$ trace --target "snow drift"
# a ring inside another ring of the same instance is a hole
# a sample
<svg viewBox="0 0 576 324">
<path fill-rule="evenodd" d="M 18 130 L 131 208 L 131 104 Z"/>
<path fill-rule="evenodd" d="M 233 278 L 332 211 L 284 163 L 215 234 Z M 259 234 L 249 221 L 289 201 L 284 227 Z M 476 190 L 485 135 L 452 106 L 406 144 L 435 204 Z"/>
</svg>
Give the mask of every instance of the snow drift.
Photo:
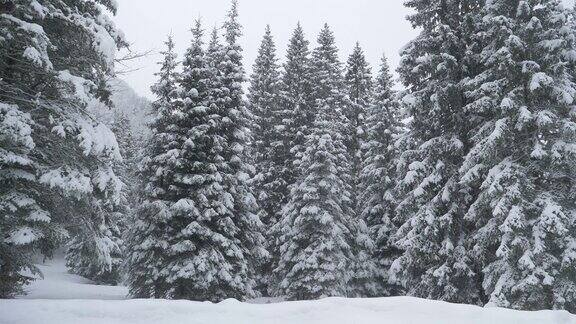
<svg viewBox="0 0 576 324">
<path fill-rule="evenodd" d="M 330 298 L 316 301 L 266 303 L 272 300 L 260 299 L 245 303 L 234 300 L 227 300 L 220 303 L 159 300 L 126 300 L 127 289 L 123 287 L 96 285 L 81 277 L 67 273 L 63 258 L 57 258 L 39 266 L 45 277 L 34 282 L 27 289 L 28 295 L 15 300 L 0 300 L 0 324 L 373 324 L 548 324 L 576 324 L 576 316 L 564 311 L 523 312 L 498 308 L 485 308 L 405 297 L 362 299 Z"/>
<path fill-rule="evenodd" d="M 205 302 L 154 300 L 126 300 L 122 301 L 90 300 L 6 300 L 0 302 L 0 323 L 5 324 L 174 324 L 299 324 L 350 324 L 354 323 L 365 324 L 401 324 L 405 323 L 470 324 L 551 324 L 576 323 L 576 317 L 564 311 L 523 312 L 496 308 L 482 308 L 473 306 L 452 304 L 406 297 L 362 299 L 329 298 L 317 301 L 287 302 L 272 304 L 252 304 L 229 300 L 216 304 Z"/>
</svg>

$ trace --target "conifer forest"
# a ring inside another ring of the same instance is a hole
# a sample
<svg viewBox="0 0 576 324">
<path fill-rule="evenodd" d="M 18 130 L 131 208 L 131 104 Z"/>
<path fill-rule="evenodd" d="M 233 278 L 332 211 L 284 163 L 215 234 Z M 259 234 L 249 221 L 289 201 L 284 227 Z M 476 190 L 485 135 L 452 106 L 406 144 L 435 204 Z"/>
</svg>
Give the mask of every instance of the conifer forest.
<svg viewBox="0 0 576 324">
<path fill-rule="evenodd" d="M 388 53 L 380 53 L 379 65 L 371 64 L 361 43 L 342 49 L 329 21 L 317 32 L 294 20 L 287 44 L 277 42 L 273 18 L 257 35 L 245 33 L 240 17 L 258 14 L 241 10 L 246 0 L 231 0 L 221 10 L 221 20 L 216 26 L 202 21 L 200 12 L 190 13 L 188 40 L 183 45 L 168 31 L 156 53 L 150 100 L 136 94 L 122 78 L 124 64 L 145 55 L 131 50 L 130 38 L 113 20 L 124 0 L 0 0 L 0 323 L 32 323 L 6 318 L 42 280 L 46 262 L 63 258 L 64 275 L 89 281 L 94 289 L 117 286 L 126 299 L 225 303 L 229 300 L 274 302 L 341 300 L 373 301 L 424 300 L 524 311 L 551 310 L 558 322 L 541 320 L 532 323 L 576 323 L 576 283 L 576 4 L 561 0 L 403 0 L 408 22 L 417 37 L 405 39 L 398 66 L 391 66 Z M 243 38 L 260 39 L 255 60 L 246 66 Z M 280 323 L 237 318 L 229 321 L 195 321 L 189 323 Z M 342 321 L 298 321 L 291 323 L 353 323 Z M 111 320 L 101 323 L 149 323 Z M 423 323 L 453 323 L 447 319 Z M 489 323 L 513 323 L 502 318 Z M 188 323 L 166 320 L 153 323 Z M 377 38 L 386 43 L 386 33 Z"/>
</svg>

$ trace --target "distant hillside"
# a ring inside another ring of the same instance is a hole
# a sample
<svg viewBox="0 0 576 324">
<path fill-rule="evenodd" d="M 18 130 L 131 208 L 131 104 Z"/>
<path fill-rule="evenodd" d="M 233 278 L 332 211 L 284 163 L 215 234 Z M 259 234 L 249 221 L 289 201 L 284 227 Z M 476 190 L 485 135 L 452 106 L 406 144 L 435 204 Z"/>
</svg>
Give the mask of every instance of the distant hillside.
<svg viewBox="0 0 576 324">
<path fill-rule="evenodd" d="M 119 79 L 115 79 L 110 83 L 113 90 L 112 100 L 114 104 L 114 110 L 125 114 L 130 122 L 133 134 L 138 137 L 144 136 L 149 132 L 149 128 L 147 127 L 147 123 L 150 119 L 151 104 L 150 100 L 139 95 L 124 81 Z"/>
</svg>

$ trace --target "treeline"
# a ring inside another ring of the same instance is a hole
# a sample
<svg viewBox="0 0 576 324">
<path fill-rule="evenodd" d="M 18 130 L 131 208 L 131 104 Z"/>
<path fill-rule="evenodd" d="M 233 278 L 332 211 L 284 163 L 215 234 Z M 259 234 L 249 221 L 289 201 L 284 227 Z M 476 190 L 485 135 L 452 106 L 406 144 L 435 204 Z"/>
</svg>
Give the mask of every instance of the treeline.
<svg viewBox="0 0 576 324">
<path fill-rule="evenodd" d="M 157 78 L 150 141 L 137 155 L 141 166 L 137 176 L 112 164 L 135 191 L 118 190 L 127 199 L 101 205 L 111 197 L 96 180 L 93 189 L 74 199 L 76 213 L 86 200 L 108 213 L 90 214 L 100 226 L 78 231 L 67 255 L 72 271 L 97 279 L 91 268 L 125 272 L 132 297 L 221 301 L 226 298 L 245 299 L 260 295 L 281 296 L 294 300 L 338 296 L 354 297 L 408 295 L 453 302 L 524 309 L 565 309 L 576 313 L 576 247 L 575 180 L 576 14 L 557 0 L 410 0 L 405 4 L 415 11 L 407 19 L 422 32 L 404 48 L 398 73 L 405 90 L 396 93 L 385 57 L 374 76 L 358 44 L 345 64 L 340 63 L 333 33 L 326 24 L 312 47 L 299 24 L 293 32 L 283 64 L 279 64 L 271 30 L 267 28 L 249 81 L 243 72 L 237 4 L 234 0 L 223 27 L 207 35 L 198 21 L 192 30 L 192 41 L 181 62 L 175 54 L 173 41 L 169 38 Z M 24 243 L 14 239 L 24 226 L 35 229 L 55 222 L 30 218 L 22 210 L 17 223 L 4 216 L 2 225 L 8 238 L 0 247 L 0 261 L 31 265 L 14 253 L 30 247 L 48 251 L 44 237 Z M 19 186 L 2 187 L 2 202 L 16 189 L 43 202 L 43 207 L 66 199 L 37 195 L 34 188 L 57 182 L 12 175 L 1 180 Z M 35 165 L 14 156 L 23 152 L 42 152 L 35 146 L 1 151 L 3 164 L 27 170 L 33 165 L 50 172 L 43 155 L 33 154 Z M 74 247 L 93 241 L 94 233 L 119 249 L 103 249 L 124 255 L 123 270 L 110 258 L 96 258 L 102 246 L 100 239 L 92 251 Z M 17 110 L 20 126 L 35 110 L 2 96 L 7 116 Z M 13 126 L 1 128 L 2 148 L 18 137 L 3 134 L 34 134 L 45 128 L 13 132 Z M 77 137 L 60 135 L 65 143 L 84 145 L 82 130 Z M 42 145 L 41 150 L 55 148 L 61 157 L 71 157 L 59 146 Z M 81 162 L 90 154 L 85 151 L 74 164 L 91 171 Z M 246 101 L 242 85 L 245 81 L 251 82 Z M 29 52 L 24 46 L 12 48 L 19 54 Z M 65 213 L 50 209 L 51 213 L 68 220 Z M 45 133 L 59 135 L 61 128 L 54 127 Z M 19 282 L 0 281 L 13 288 Z M 21 24 L 16 18 L 2 23 Z M 77 181 L 70 170 L 64 176 Z M 126 232 L 124 245 L 118 232 Z"/>
<path fill-rule="evenodd" d="M 371 188 L 374 176 L 391 178 L 391 161 L 376 156 L 392 156 L 394 135 L 399 133 L 388 66 L 384 58 L 379 78 L 374 82 L 362 50 L 357 45 L 345 69 L 339 61 L 333 34 L 326 24 L 318 38 L 318 46 L 311 51 L 300 26 L 294 31 L 283 70 L 278 64 L 270 28 L 266 30 L 250 80 L 248 103 L 244 100 L 242 84 L 245 80 L 241 59 L 241 49 L 237 42 L 240 32 L 235 1 L 223 29 L 222 42 L 216 29 L 212 32 L 208 45 L 204 46 L 204 32 L 199 21 L 192 30 L 192 43 L 182 60 L 182 69 L 178 68 L 173 41 L 169 39 L 154 91 L 158 98 L 154 105 L 153 137 L 145 154 L 144 168 L 146 200 L 136 212 L 138 219 L 128 239 L 128 276 L 132 294 L 137 297 L 176 298 L 217 301 L 231 297 L 243 299 L 261 294 L 286 296 L 291 299 L 307 299 L 328 296 L 377 296 L 389 289 L 381 263 L 389 261 L 373 258 L 373 236 L 384 223 L 376 215 L 376 208 L 389 209 L 389 197 L 378 199 L 379 189 L 390 190 L 392 181 Z M 361 216 L 363 209 L 368 209 L 369 227 Z M 385 254 L 390 248 L 380 246 L 380 253 Z"/>
</svg>

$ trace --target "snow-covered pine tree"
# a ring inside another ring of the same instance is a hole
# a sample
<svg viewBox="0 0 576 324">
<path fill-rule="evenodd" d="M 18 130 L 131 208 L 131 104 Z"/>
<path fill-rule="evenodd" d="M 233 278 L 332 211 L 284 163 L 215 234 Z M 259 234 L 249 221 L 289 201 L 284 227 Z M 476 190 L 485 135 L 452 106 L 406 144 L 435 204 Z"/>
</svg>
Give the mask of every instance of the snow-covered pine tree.
<svg viewBox="0 0 576 324">
<path fill-rule="evenodd" d="M 462 81 L 476 72 L 475 56 L 468 54 L 470 40 L 476 27 L 480 1 L 472 0 L 410 0 L 405 4 L 416 11 L 408 19 L 415 28 L 421 28 L 421 34 L 403 50 L 399 74 L 408 91 L 402 101 L 411 119 L 409 141 L 415 147 L 399 154 L 398 197 L 403 197 L 396 210 L 398 222 L 403 223 L 396 235 L 397 243 L 405 252 L 393 262 L 391 273 L 394 280 L 400 281 L 407 289 L 408 295 L 454 302 L 477 304 L 483 303 L 481 280 L 481 269 L 475 267 L 465 242 L 470 230 L 463 218 L 471 193 L 468 187 L 461 185 L 458 170 L 469 145 L 467 139 L 470 123 L 464 111 L 465 102 Z"/>
<path fill-rule="evenodd" d="M 132 213 L 131 207 L 135 205 L 130 198 L 134 199 L 136 193 L 133 187 L 137 183 L 136 176 L 137 166 L 135 162 L 135 151 L 134 140 L 127 116 L 120 112 L 114 112 L 115 119 L 111 127 L 117 139 L 122 160 L 114 163 L 113 167 L 116 173 L 124 184 L 118 202 L 114 205 L 103 206 L 107 211 L 107 218 L 103 219 L 103 223 L 95 224 L 89 224 L 89 230 L 79 230 L 72 240 L 67 244 L 66 263 L 71 272 L 90 279 L 99 284 L 115 285 L 121 282 L 121 269 L 124 252 L 124 242 L 122 238 L 128 227 L 128 217 Z M 99 252 L 100 248 L 92 238 L 95 232 L 100 232 L 102 236 L 108 239 L 104 242 L 111 247 L 104 250 L 106 254 Z M 91 208 L 82 213 L 90 214 Z M 104 263 L 97 260 L 109 260 Z"/>
<path fill-rule="evenodd" d="M 272 226 L 278 218 L 279 212 L 285 202 L 288 191 L 287 185 L 282 174 L 286 159 L 285 144 L 282 137 L 284 129 L 282 123 L 282 117 L 279 104 L 280 74 L 275 51 L 275 45 L 268 24 L 253 68 L 251 77 L 248 98 L 250 102 L 250 109 L 254 117 L 253 130 L 253 142 L 257 170 L 256 183 L 257 196 L 261 206 L 265 211 L 267 219 L 265 223 Z"/>
<path fill-rule="evenodd" d="M 167 225 L 167 235 L 170 248 L 166 267 L 168 276 L 167 281 L 170 286 L 166 297 L 174 299 L 209 300 L 217 301 L 226 297 L 226 273 L 218 273 L 217 268 L 226 263 L 224 250 L 235 243 L 225 236 L 219 234 L 225 231 L 218 222 L 218 201 L 222 199 L 220 195 L 221 187 L 218 171 L 219 156 L 218 143 L 218 135 L 213 128 L 213 112 L 209 107 L 210 87 L 212 75 L 203 46 L 203 29 L 199 19 L 192 29 L 193 40 L 184 57 L 179 91 L 182 107 L 175 125 L 178 135 L 178 155 L 174 157 L 174 187 L 179 188 L 177 195 L 170 208 L 170 219 Z"/>
<path fill-rule="evenodd" d="M 274 225 L 269 228 L 268 235 L 269 239 L 268 246 L 271 253 L 271 261 L 272 276 L 268 291 L 273 295 L 281 294 L 277 289 L 277 284 L 282 278 L 276 277 L 277 273 L 273 269 L 277 268 L 280 255 L 281 235 L 284 230 L 279 222 L 283 215 L 283 209 L 290 199 L 291 188 L 295 183 L 300 169 L 296 166 L 305 149 L 305 136 L 311 131 L 314 118 L 314 101 L 312 97 L 312 81 L 311 76 L 309 43 L 305 38 L 304 32 L 299 22 L 289 41 L 286 58 L 281 75 L 280 84 L 280 111 L 278 111 L 278 134 L 282 139 L 282 143 L 276 143 L 275 150 L 276 156 L 285 156 L 281 170 L 282 181 L 287 185 L 287 193 L 281 206 L 280 213 Z"/>
<path fill-rule="evenodd" d="M 358 202 L 359 190 L 358 188 L 362 157 L 362 146 L 366 139 L 366 128 L 365 123 L 366 113 L 371 101 L 373 81 L 370 67 L 360 46 L 358 41 L 349 57 L 346 65 L 345 82 L 346 90 L 349 100 L 344 113 L 346 115 L 348 122 L 345 135 L 346 139 L 345 143 L 348 149 L 349 156 L 351 157 L 352 175 L 352 191 L 353 207 L 358 214 L 360 214 Z"/>
<path fill-rule="evenodd" d="M 291 152 L 291 158 L 286 160 L 285 167 L 285 181 L 290 185 L 294 184 L 298 175 L 297 163 L 299 158 L 306 149 L 304 144 L 305 138 L 311 131 L 315 117 L 314 100 L 312 96 L 312 78 L 310 60 L 309 42 L 306 40 L 303 29 L 299 22 L 289 42 L 281 80 L 281 105 L 283 108 L 282 114 L 285 127 L 284 134 L 287 138 L 289 148 Z"/>
<path fill-rule="evenodd" d="M 179 242 L 171 246 L 170 256 L 177 255 L 168 270 L 171 274 L 168 279 L 171 284 L 178 283 L 170 292 L 170 297 L 217 301 L 228 298 L 245 299 L 256 295 L 255 286 L 256 270 L 259 263 L 267 257 L 262 233 L 263 227 L 257 215 L 258 205 L 249 185 L 250 178 L 254 173 L 254 168 L 247 164 L 247 146 L 250 142 L 248 123 L 250 116 L 244 102 L 242 86 L 244 74 L 241 62 L 241 49 L 237 42 L 240 32 L 237 4 L 235 0 L 224 24 L 225 44 L 220 46 L 214 33 L 206 57 L 207 69 L 197 65 L 205 61 L 195 57 L 189 61 L 194 64 L 186 68 L 184 78 L 191 76 L 192 83 L 184 85 L 183 93 L 191 96 L 183 104 L 203 104 L 207 106 L 186 107 L 184 115 L 193 117 L 186 142 L 187 147 L 180 152 L 192 158 L 193 171 L 198 173 L 182 179 L 191 181 L 191 199 L 182 199 L 174 205 L 175 212 L 186 211 L 179 218 L 184 224 L 169 223 L 170 231 L 174 231 Z M 199 53 L 199 47 L 188 53 Z M 206 96 L 205 102 L 197 100 Z M 182 225 L 179 232 L 173 230 Z M 203 91 L 205 82 L 208 87 Z M 194 48 L 200 42 L 194 42 Z"/>
<path fill-rule="evenodd" d="M 284 208 L 282 217 L 278 224 L 283 230 L 279 238 L 280 259 L 277 267 L 274 271 L 276 278 L 281 278 L 278 283 L 277 293 L 293 300 L 314 299 L 331 296 L 346 296 L 350 293 L 348 284 L 352 275 L 351 262 L 354 258 L 353 249 L 354 234 L 351 216 L 353 212 L 351 207 L 350 186 L 341 176 L 347 171 L 346 148 L 334 128 L 340 124 L 338 111 L 327 102 L 318 114 L 313 133 L 307 136 L 307 149 L 304 153 L 299 164 L 304 175 L 296 183 L 292 189 L 289 203 Z"/>
<path fill-rule="evenodd" d="M 209 71 L 211 75 L 210 82 L 208 88 L 209 94 L 209 104 L 214 106 L 214 110 L 217 105 L 221 105 L 223 97 L 220 92 L 222 91 L 221 80 L 219 76 L 219 64 L 222 59 L 223 50 L 222 49 L 222 45 L 220 43 L 218 32 L 218 28 L 214 27 L 211 32 L 210 39 L 206 52 L 206 58 Z"/>
<path fill-rule="evenodd" d="M 369 260 L 361 264 L 357 258 L 364 249 L 370 248 L 372 244 L 363 221 L 356 219 L 352 206 L 350 178 L 350 161 L 344 141 L 345 118 L 342 107 L 346 100 L 341 64 L 338 60 L 333 34 L 326 24 L 318 38 L 319 46 L 313 52 L 313 65 L 312 69 L 314 84 L 313 93 L 316 100 L 315 106 L 318 110 L 311 133 L 307 135 L 305 144 L 306 150 L 302 155 L 298 164 L 300 176 L 292 189 L 289 202 L 285 207 L 278 227 L 282 229 L 280 237 L 280 261 L 275 271 L 279 293 L 291 299 L 314 299 L 329 296 L 342 296 L 365 295 L 373 290 L 368 279 L 373 274 L 374 264 Z"/>
<path fill-rule="evenodd" d="M 22 111 L 19 106 L 0 102 L 0 165 L 2 172 L 0 176 L 1 183 L 0 192 L 0 298 L 7 298 L 12 297 L 23 292 L 22 287 L 34 278 L 25 275 L 25 270 L 32 270 L 33 274 L 38 273 L 31 260 L 32 255 L 35 251 L 48 252 L 42 250 L 45 246 L 49 247 L 56 244 L 52 239 L 60 239 L 56 234 L 64 229 L 52 223 L 50 213 L 41 207 L 38 201 L 39 193 L 35 179 L 35 166 L 29 156 L 35 145 L 32 135 L 34 123 L 30 114 Z M 39 238 L 45 238 L 45 242 Z"/>
<path fill-rule="evenodd" d="M 90 216 L 89 222 L 85 222 L 67 245 L 66 256 L 66 265 L 70 272 L 89 279 L 98 284 L 117 285 L 121 280 L 121 269 L 124 253 L 123 229 L 127 210 L 120 207 L 120 203 L 126 203 L 125 199 L 120 198 L 116 205 L 104 204 L 94 200 L 92 204 L 77 207 L 75 212 Z"/>
<path fill-rule="evenodd" d="M 379 72 L 374 83 L 373 96 L 368 104 L 365 121 L 366 134 L 362 149 L 362 160 L 359 178 L 359 209 L 361 217 L 366 223 L 368 227 L 375 246 L 374 253 L 370 257 L 374 258 L 378 268 L 377 285 L 379 296 L 390 296 L 397 295 L 402 291 L 396 283 L 390 281 L 388 273 L 393 260 L 398 257 L 400 252 L 398 248 L 394 246 L 393 238 L 397 230 L 395 219 L 396 200 L 394 194 L 394 190 L 396 183 L 397 149 L 395 145 L 397 138 L 402 132 L 395 92 L 393 90 L 393 80 L 386 57 L 383 55 Z"/>
<path fill-rule="evenodd" d="M 351 188 L 352 207 L 356 217 L 360 217 L 362 213 L 359 203 L 360 195 L 360 174 L 362 158 L 362 147 L 366 140 L 366 113 L 372 97 L 372 76 L 370 68 L 358 41 L 347 60 L 344 83 L 347 96 L 346 101 L 342 106 L 345 122 L 343 136 L 350 160 L 350 173 L 349 181 Z M 356 262 L 359 267 L 354 271 L 358 280 L 352 284 L 358 286 L 362 290 L 355 293 L 359 296 L 374 296 L 381 293 L 381 282 L 376 281 L 376 272 L 380 270 L 376 268 L 372 253 L 373 247 L 371 241 L 363 242 L 364 247 L 358 249 Z M 364 233 L 369 233 L 369 229 L 364 227 L 366 223 L 359 223 Z"/>
<path fill-rule="evenodd" d="M 167 282 L 168 270 L 166 266 L 170 248 L 167 235 L 169 223 L 171 216 L 171 206 L 175 201 L 173 174 L 174 161 L 179 155 L 178 138 L 175 125 L 177 120 L 179 103 L 177 96 L 177 82 L 179 78 L 177 71 L 178 62 L 174 50 L 175 44 L 170 36 L 166 43 L 166 50 L 160 53 L 164 56 L 160 70 L 156 75 L 159 79 L 152 87 L 153 93 L 157 96 L 157 100 L 152 104 L 152 110 L 154 117 L 151 123 L 151 136 L 141 168 L 142 176 L 146 179 L 144 191 L 146 198 L 140 207 L 135 210 L 134 223 L 129 232 L 127 239 L 127 251 L 126 264 L 127 282 L 131 296 L 138 298 L 164 298 L 168 296 L 169 287 Z"/>
<path fill-rule="evenodd" d="M 118 48 L 127 45 L 107 15 L 107 11 L 114 13 L 117 9 L 108 1 L 69 1 L 65 2 L 48 0 L 40 2 L 14 1 L 12 9 L 0 15 L 0 83 L 1 131 L 0 220 L 0 277 L 2 297 L 14 296 L 29 278 L 22 274 L 25 269 L 34 270 L 30 255 L 39 252 L 47 255 L 64 240 L 66 227 L 73 235 L 82 234 L 90 238 L 93 254 L 86 258 L 91 265 L 102 269 L 111 267 L 113 262 L 108 256 L 119 248 L 114 237 L 109 237 L 113 219 L 111 211 L 118 202 L 121 183 L 112 170 L 113 160 L 120 158 L 117 143 L 111 130 L 95 120 L 88 107 L 99 101 L 109 103 L 109 91 L 104 80 L 113 76 L 114 56 Z M 89 210 L 85 214 L 76 210 Z"/>
<path fill-rule="evenodd" d="M 254 197 L 244 197 L 237 194 L 246 192 L 241 182 L 227 172 L 232 170 L 230 164 L 238 163 L 228 148 L 228 124 L 232 119 L 223 114 L 230 113 L 224 105 L 230 97 L 223 97 L 213 101 L 213 93 L 232 95 L 224 86 L 226 81 L 220 73 L 222 58 L 227 57 L 224 51 L 220 51 L 216 60 L 209 59 L 203 49 L 201 25 L 198 21 L 193 29 L 193 41 L 185 56 L 179 90 L 182 107 L 178 112 L 178 118 L 174 127 L 179 148 L 173 169 L 173 187 L 178 188 L 175 201 L 171 202 L 169 220 L 166 225 L 169 248 L 166 268 L 168 288 L 166 298 L 220 301 L 226 298 L 242 299 L 252 295 L 253 283 L 253 274 L 249 260 L 253 256 L 261 256 L 250 249 L 263 242 L 257 240 L 253 247 L 249 239 L 261 239 L 256 231 L 260 229 L 257 219 L 244 204 Z M 220 85 L 219 92 L 213 92 L 210 86 Z M 220 48 L 213 39 L 212 50 Z M 214 62 L 219 69 L 212 68 L 209 62 Z"/>
<path fill-rule="evenodd" d="M 127 215 L 131 215 L 131 209 L 137 206 L 139 199 L 139 189 L 141 181 L 138 175 L 138 170 L 140 155 L 140 149 L 139 145 L 142 140 L 134 131 L 126 112 L 116 109 L 113 113 L 114 119 L 112 126 L 112 130 L 116 136 L 122 157 L 122 161 L 116 163 L 116 168 L 122 181 L 127 185 L 124 186 L 123 199 L 121 209 L 123 209 L 123 214 Z M 120 227 L 124 233 L 126 223 Z"/>
<path fill-rule="evenodd" d="M 138 188 L 140 181 L 137 177 L 138 166 L 136 162 L 137 149 L 136 144 L 136 137 L 133 133 L 127 114 L 117 108 L 115 100 L 118 95 L 114 88 L 111 98 L 113 107 L 98 105 L 95 112 L 97 119 L 107 124 L 115 135 L 122 160 L 113 161 L 112 168 L 124 184 L 118 196 L 115 204 L 106 204 L 99 207 L 106 210 L 106 217 L 96 223 L 81 224 L 82 228 L 87 225 L 87 229 L 77 230 L 71 241 L 67 243 L 66 262 L 70 272 L 90 279 L 98 284 L 115 285 L 122 281 L 121 270 L 124 253 L 124 242 L 123 237 L 128 227 L 130 217 L 133 213 L 132 208 L 137 206 L 140 198 Z M 94 233 L 100 233 L 99 236 L 107 238 L 99 243 L 94 239 Z M 89 208 L 79 213 L 87 215 L 93 212 L 93 206 Z M 109 246 L 103 253 L 100 245 Z"/>
<path fill-rule="evenodd" d="M 136 136 L 133 132 L 129 119 L 125 112 L 121 111 L 114 111 L 114 120 L 112 126 L 112 130 L 116 136 L 117 140 L 123 160 L 118 166 L 121 172 L 121 176 L 123 181 L 131 184 L 137 182 L 133 179 L 135 176 L 134 172 L 137 168 L 135 158 L 136 160 L 137 151 Z"/>
<path fill-rule="evenodd" d="M 252 126 L 254 158 L 256 165 L 256 175 L 254 179 L 256 195 L 262 210 L 261 219 L 265 224 L 267 229 L 272 228 L 280 217 L 281 209 L 287 202 L 289 191 L 289 181 L 292 170 L 286 167 L 286 163 L 291 160 L 289 141 L 286 131 L 283 109 L 280 104 L 280 73 L 276 55 L 276 49 L 271 32 L 270 26 L 268 24 L 253 69 L 251 77 L 248 97 L 250 102 L 249 106 L 254 118 Z M 263 270 L 264 274 L 261 283 L 261 290 L 268 292 L 270 266 L 277 263 L 272 258 L 277 258 L 277 248 L 274 244 L 274 234 L 268 230 L 267 248 L 271 255 L 271 258 Z"/>
<path fill-rule="evenodd" d="M 576 94 L 574 79 L 576 63 L 575 30 L 568 13 L 557 0 L 512 1 L 494 0 L 487 3 L 483 12 L 482 27 L 478 34 L 483 46 L 479 52 L 484 71 L 468 83 L 468 96 L 472 101 L 466 109 L 481 121 L 473 134 L 473 147 L 467 155 L 461 168 L 462 181 L 475 189 L 474 201 L 465 217 L 475 225 L 475 232 L 470 236 L 469 245 L 474 247 L 474 257 L 483 267 L 485 288 L 491 305 L 529 310 L 546 309 L 566 309 L 572 312 L 576 311 L 576 223 L 574 192 L 576 142 L 574 106 Z"/>
</svg>

